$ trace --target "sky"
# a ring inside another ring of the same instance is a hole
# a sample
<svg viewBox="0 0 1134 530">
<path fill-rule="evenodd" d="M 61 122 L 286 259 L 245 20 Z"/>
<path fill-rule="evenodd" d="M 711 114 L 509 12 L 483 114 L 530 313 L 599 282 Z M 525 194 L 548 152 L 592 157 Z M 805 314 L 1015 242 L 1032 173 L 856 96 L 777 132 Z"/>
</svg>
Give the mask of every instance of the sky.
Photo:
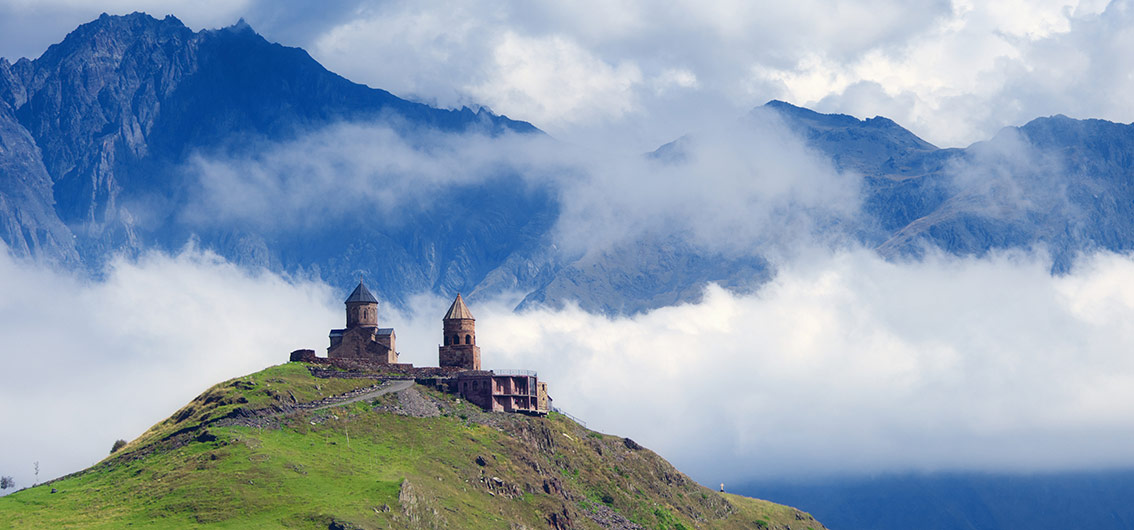
<svg viewBox="0 0 1134 530">
<path fill-rule="evenodd" d="M 4 0 L 0 2 L 0 57 L 35 57 L 77 25 L 105 13 L 144 11 L 159 17 L 171 13 L 194 29 L 229 26 L 242 17 L 269 40 L 304 48 L 329 69 L 355 81 L 442 107 L 481 106 L 534 124 L 559 139 L 598 149 L 647 151 L 687 133 L 712 126 L 775 98 L 826 112 L 889 117 L 939 147 L 959 147 L 991 137 L 998 129 L 1053 114 L 1134 122 L 1130 48 L 1134 40 L 1134 7 L 1129 0 L 1012 0 L 999 2 L 866 0 L 810 0 L 795 2 L 675 1 L 662 5 L 644 0 L 559 2 L 413 1 L 335 0 L 317 3 L 267 0 Z"/>
<path fill-rule="evenodd" d="M 930 252 L 921 261 L 884 260 L 869 250 L 817 238 L 813 225 L 856 216 L 858 175 L 841 173 L 771 119 L 740 128 L 736 119 L 770 99 L 862 117 L 885 115 L 939 146 L 961 146 L 991 137 L 1000 128 L 1055 113 L 1130 122 L 1131 5 L 1127 2 L 912 3 L 904 2 L 618 2 L 384 2 L 210 1 L 0 1 L 0 57 L 34 56 L 100 12 L 174 14 L 194 29 L 228 26 L 241 17 L 270 40 L 305 48 L 328 68 L 350 79 L 439 106 L 480 106 L 533 123 L 570 147 L 544 140 L 444 136 L 426 157 L 382 126 L 338 125 L 240 159 L 193 157 L 187 168 L 202 184 L 185 215 L 266 225 L 290 201 L 333 193 L 341 178 L 364 190 L 396 189 L 400 204 L 412 204 L 417 185 L 483 178 L 502 163 L 521 169 L 524 177 L 556 186 L 565 205 L 555 235 L 562 246 L 610 244 L 665 227 L 717 252 L 766 244 L 767 227 L 778 227 L 776 277 L 751 294 L 736 294 L 709 285 L 702 300 L 631 316 L 594 315 L 573 307 L 513 312 L 515 299 L 485 300 L 473 307 L 487 368 L 536 368 L 550 384 L 557 405 L 584 419 L 590 428 L 634 438 L 708 485 L 748 478 L 919 470 L 1039 471 L 1134 466 L 1134 413 L 1134 257 L 1104 253 L 1080 256 L 1067 275 L 1052 276 L 1043 250 L 961 258 Z M 133 438 L 216 382 L 284 361 L 293 348 L 325 348 L 327 330 L 341 325 L 343 294 L 318 281 L 238 267 L 191 245 L 177 252 L 116 259 L 97 280 L 0 255 L 0 340 L 8 375 L 0 386 L 0 421 L 6 434 L 0 472 L 28 486 L 38 460 L 41 480 L 80 469 L 105 456 L 114 440 Z M 382 321 L 396 328 L 404 361 L 434 365 L 439 319 L 449 301 L 421 294 L 404 314 L 383 305 Z M 690 133 L 689 161 L 662 169 L 633 156 Z M 1003 159 L 1043 165 L 1042 155 L 1010 147 Z M 224 201 L 260 189 L 261 204 Z M 1031 197 L 999 194 L 1000 199 L 1019 206 Z M 978 166 L 955 175 L 984 175 Z"/>
</svg>

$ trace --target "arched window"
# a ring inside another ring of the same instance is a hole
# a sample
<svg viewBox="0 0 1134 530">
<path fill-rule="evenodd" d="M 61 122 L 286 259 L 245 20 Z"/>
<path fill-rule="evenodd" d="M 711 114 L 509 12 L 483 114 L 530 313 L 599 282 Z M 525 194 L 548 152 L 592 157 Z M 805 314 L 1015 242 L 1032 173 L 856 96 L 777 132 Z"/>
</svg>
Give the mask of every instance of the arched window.
<svg viewBox="0 0 1134 530">
<path fill-rule="evenodd" d="M 454 335 L 451 340 L 451 344 L 455 345 L 459 345 L 460 344 L 460 340 L 458 335 Z"/>
<path fill-rule="evenodd" d="M 471 335 L 467 334 L 466 333 L 465 340 L 465 344 L 471 344 Z"/>
</svg>

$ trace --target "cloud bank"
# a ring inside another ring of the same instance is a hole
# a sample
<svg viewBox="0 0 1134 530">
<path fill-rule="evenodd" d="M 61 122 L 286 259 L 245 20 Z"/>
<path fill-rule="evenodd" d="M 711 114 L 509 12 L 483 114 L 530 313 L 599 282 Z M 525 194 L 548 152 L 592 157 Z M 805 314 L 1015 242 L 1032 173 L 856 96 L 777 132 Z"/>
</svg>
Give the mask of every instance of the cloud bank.
<svg viewBox="0 0 1134 530">
<path fill-rule="evenodd" d="M 891 262 L 862 249 L 815 252 L 783 266 L 774 280 L 749 296 L 710 287 L 701 303 L 663 308 L 632 317 L 605 317 L 570 308 L 513 313 L 511 301 L 489 301 L 474 306 L 486 368 L 531 368 L 549 382 L 556 405 L 587 421 L 590 428 L 634 438 L 706 484 L 751 478 L 915 470 L 1033 471 L 1134 465 L 1134 452 L 1126 442 L 1134 433 L 1134 324 L 1134 257 L 1104 253 L 1082 257 L 1068 276 L 1051 277 L 1043 255 L 1008 252 L 977 260 L 935 255 L 918 262 Z M 246 271 L 190 248 L 175 256 L 148 254 L 136 261 L 117 260 L 104 280 L 92 282 L 0 256 L 0 326 L 5 376 L 0 387 L 0 422 L 7 434 L 0 470 L 29 486 L 33 461 L 41 462 L 41 480 L 75 471 L 105 456 L 113 439 L 134 437 L 212 384 L 283 361 L 292 348 L 324 348 L 326 330 L 341 324 L 341 295 L 322 285 Z M 448 301 L 423 294 L 405 315 L 386 309 L 381 321 L 398 329 L 402 359 L 420 365 L 435 365 L 439 321 Z"/>
<path fill-rule="evenodd" d="M 361 2 L 339 23 L 331 23 L 306 45 L 320 61 L 352 78 L 443 105 L 485 104 L 502 113 L 532 121 L 556 136 L 594 146 L 615 145 L 644 149 L 776 98 L 826 111 L 891 117 L 939 146 L 962 146 L 991 136 L 999 128 L 1056 113 L 1126 122 L 1134 119 L 1134 110 L 1122 95 L 1129 92 L 1127 47 L 1134 7 L 1129 0 L 1058 0 L 1022 3 L 953 1 L 895 2 L 884 0 L 852 3 L 818 0 L 792 3 L 678 2 L 661 9 L 647 2 L 549 4 L 513 3 L 450 3 L 443 7 L 406 2 Z M 266 29 L 286 37 L 291 30 L 279 26 Z"/>
<path fill-rule="evenodd" d="M 828 159 L 803 144 L 774 111 L 760 108 L 740 120 L 730 120 L 713 129 L 693 133 L 659 150 L 656 155 L 613 154 L 565 144 L 542 135 L 419 132 L 409 139 L 382 123 L 340 123 L 287 142 L 265 145 L 250 155 L 195 154 L 183 169 L 193 186 L 193 196 L 180 215 L 191 226 L 229 225 L 236 223 L 268 232 L 325 228 L 349 217 L 365 217 L 396 225 L 410 214 L 437 207 L 440 193 L 455 186 L 472 186 L 503 178 L 517 178 L 532 188 L 551 190 L 561 208 L 554 232 L 555 243 L 570 256 L 602 250 L 649 235 L 676 234 L 710 252 L 746 255 L 781 251 L 805 238 L 838 238 L 860 213 L 862 175 L 837 172 Z"/>
<path fill-rule="evenodd" d="M 1134 432 L 1134 360 L 1127 354 L 1134 345 L 1134 258 L 1104 253 L 1082 258 L 1069 276 L 1052 277 L 1043 255 L 1008 253 L 981 260 L 936 255 L 919 262 L 888 263 L 866 249 L 817 254 L 782 267 L 776 278 L 752 296 L 739 296 L 712 286 L 700 304 L 664 308 L 632 318 L 605 318 L 573 309 L 512 314 L 499 308 L 476 308 L 485 362 L 494 367 L 535 367 L 548 379 L 557 405 L 587 420 L 591 428 L 629 436 L 658 451 L 704 483 L 753 478 L 917 470 L 1033 471 L 1134 465 L 1134 452 L 1126 442 Z"/>
</svg>

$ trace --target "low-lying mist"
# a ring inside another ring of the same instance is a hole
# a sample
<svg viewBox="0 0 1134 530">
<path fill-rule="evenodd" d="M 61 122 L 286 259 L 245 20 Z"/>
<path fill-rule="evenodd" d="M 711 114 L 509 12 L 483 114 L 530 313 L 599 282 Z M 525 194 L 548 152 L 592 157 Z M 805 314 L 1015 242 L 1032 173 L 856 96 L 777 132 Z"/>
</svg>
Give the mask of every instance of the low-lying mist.
<svg viewBox="0 0 1134 530">
<path fill-rule="evenodd" d="M 917 262 L 884 261 L 867 249 L 802 251 L 798 259 L 781 264 L 777 276 L 752 295 L 737 295 L 711 285 L 700 303 L 668 307 L 631 317 L 596 316 L 573 307 L 512 312 L 515 299 L 473 302 L 485 368 L 534 368 L 549 385 L 555 405 L 588 422 L 589 428 L 635 438 L 704 483 L 751 478 L 912 470 L 1039 470 L 1092 468 L 1134 464 L 1134 452 L 1127 443 L 1134 426 L 1134 257 L 1104 253 L 1081 257 L 1069 275 L 1052 276 L 1042 253 L 999 253 L 983 259 L 931 255 Z M 0 422 L 6 435 L 0 470 L 23 486 L 33 483 L 33 461 L 41 463 L 40 481 L 83 468 L 105 456 L 115 438 L 133 438 L 212 384 L 286 361 L 288 351 L 305 347 L 323 351 L 329 328 L 342 326 L 342 294 L 318 283 L 238 268 L 209 253 L 188 248 L 173 256 L 156 253 L 114 261 L 103 280 L 82 279 L 0 254 L 0 342 L 6 371 L 0 387 Z M 404 313 L 383 305 L 382 324 L 396 327 L 402 360 L 420 366 L 435 365 L 441 316 L 450 300 L 421 294 Z"/>
</svg>

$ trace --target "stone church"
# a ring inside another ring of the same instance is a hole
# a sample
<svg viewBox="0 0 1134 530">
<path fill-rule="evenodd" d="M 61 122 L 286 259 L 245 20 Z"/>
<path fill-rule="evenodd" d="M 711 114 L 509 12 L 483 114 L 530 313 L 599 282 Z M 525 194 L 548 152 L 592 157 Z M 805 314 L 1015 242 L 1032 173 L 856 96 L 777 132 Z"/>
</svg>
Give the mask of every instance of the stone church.
<svg viewBox="0 0 1134 530">
<path fill-rule="evenodd" d="M 346 309 L 346 328 L 331 330 L 329 337 L 328 359 L 355 359 L 390 364 L 398 363 L 398 354 L 395 348 L 395 336 L 393 328 L 379 328 L 377 322 L 377 300 L 361 280 L 358 285 L 345 301 Z"/>
<path fill-rule="evenodd" d="M 481 370 L 481 351 L 476 341 L 475 319 L 459 293 L 442 319 L 442 343 L 438 348 L 438 366 L 417 368 L 410 364 L 399 363 L 393 328 L 378 328 L 377 313 L 378 301 L 361 280 L 358 285 L 345 301 L 346 311 L 346 328 L 330 330 L 330 344 L 326 358 L 317 357 L 312 349 L 292 351 L 290 361 L 334 366 L 347 370 L 361 370 L 396 378 L 410 378 L 457 395 L 487 411 L 495 411 L 542 415 L 551 409 L 551 399 L 547 393 L 547 383 L 539 381 L 537 372 L 526 370 Z M 332 370 L 325 377 L 343 376 Z"/>
</svg>

